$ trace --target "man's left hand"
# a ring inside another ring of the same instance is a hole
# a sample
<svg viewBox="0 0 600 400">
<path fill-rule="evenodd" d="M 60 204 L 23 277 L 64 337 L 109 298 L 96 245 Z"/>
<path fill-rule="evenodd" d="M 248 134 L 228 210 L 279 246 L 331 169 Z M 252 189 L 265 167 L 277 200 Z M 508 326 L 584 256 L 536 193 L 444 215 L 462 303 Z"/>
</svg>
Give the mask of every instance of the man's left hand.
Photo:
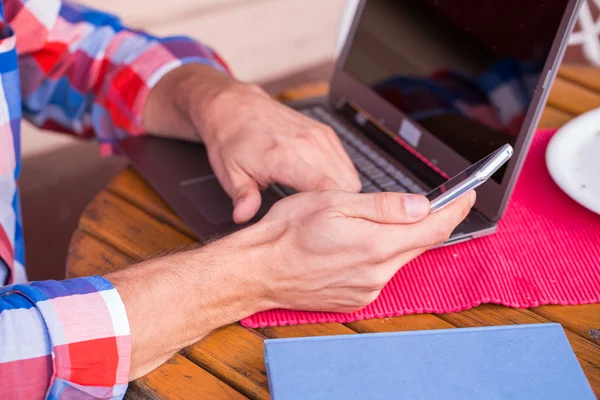
<svg viewBox="0 0 600 400">
<path fill-rule="evenodd" d="M 201 65 L 180 67 L 165 76 L 152 91 L 145 110 L 144 123 L 148 130 L 166 136 L 203 140 L 206 145 L 212 167 L 219 181 L 234 203 L 234 221 L 238 223 L 248 222 L 256 213 L 261 203 L 260 191 L 274 182 L 302 191 L 316 191 L 334 189 L 358 192 L 361 187 L 357 172 L 335 133 L 330 127 L 305 116 L 274 100 L 257 86 L 239 83 L 224 75 Z"/>
</svg>

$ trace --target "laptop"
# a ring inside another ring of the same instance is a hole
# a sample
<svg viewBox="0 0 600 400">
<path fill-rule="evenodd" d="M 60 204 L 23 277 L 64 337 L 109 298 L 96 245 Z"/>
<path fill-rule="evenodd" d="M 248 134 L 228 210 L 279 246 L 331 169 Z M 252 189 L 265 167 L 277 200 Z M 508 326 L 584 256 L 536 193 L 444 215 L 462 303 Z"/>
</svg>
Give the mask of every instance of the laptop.
<svg viewBox="0 0 600 400">
<path fill-rule="evenodd" d="M 505 211 L 576 19 L 582 0 L 540 0 L 533 2 L 512 0 L 362 0 L 358 7 L 330 83 L 330 94 L 325 98 L 317 98 L 290 104 L 295 110 L 333 127 L 359 172 L 363 192 L 393 191 L 424 194 L 506 143 L 515 149 L 510 161 L 479 189 L 477 205 L 445 244 L 454 244 L 493 233 Z M 240 229 L 232 220 L 232 201 L 220 186 L 212 171 L 203 145 L 147 136 L 130 138 L 118 143 L 135 169 L 188 224 L 202 241 Z M 260 219 L 276 201 L 295 192 L 289 188 L 273 185 L 262 193 L 262 206 L 252 223 Z"/>
</svg>

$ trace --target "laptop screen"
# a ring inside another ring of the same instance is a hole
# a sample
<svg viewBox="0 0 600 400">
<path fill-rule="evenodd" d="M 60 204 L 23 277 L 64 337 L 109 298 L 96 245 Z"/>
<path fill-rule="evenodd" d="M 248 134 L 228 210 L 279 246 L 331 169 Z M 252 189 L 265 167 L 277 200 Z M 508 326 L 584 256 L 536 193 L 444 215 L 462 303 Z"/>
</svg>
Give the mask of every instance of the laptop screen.
<svg viewBox="0 0 600 400">
<path fill-rule="evenodd" d="M 364 6 L 343 66 L 345 72 L 369 87 L 376 93 L 469 162 L 475 162 L 507 143 L 514 146 L 521 129 L 543 69 L 569 0 L 368 0 Z M 416 140 L 414 131 L 399 131 L 400 138 L 409 145 Z M 493 178 L 500 184 L 503 174 L 502 169 Z"/>
</svg>

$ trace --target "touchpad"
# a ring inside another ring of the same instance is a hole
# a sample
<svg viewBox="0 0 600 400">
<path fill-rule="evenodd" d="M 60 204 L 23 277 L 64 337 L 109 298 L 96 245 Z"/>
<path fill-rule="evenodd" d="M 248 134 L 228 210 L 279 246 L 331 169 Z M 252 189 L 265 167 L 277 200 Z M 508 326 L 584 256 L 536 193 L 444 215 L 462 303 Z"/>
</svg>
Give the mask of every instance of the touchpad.
<svg viewBox="0 0 600 400">
<path fill-rule="evenodd" d="M 180 187 L 181 192 L 192 202 L 209 222 L 216 225 L 233 222 L 233 208 L 232 201 L 228 194 L 223 190 L 215 175 L 212 174 L 181 182 Z"/>
</svg>

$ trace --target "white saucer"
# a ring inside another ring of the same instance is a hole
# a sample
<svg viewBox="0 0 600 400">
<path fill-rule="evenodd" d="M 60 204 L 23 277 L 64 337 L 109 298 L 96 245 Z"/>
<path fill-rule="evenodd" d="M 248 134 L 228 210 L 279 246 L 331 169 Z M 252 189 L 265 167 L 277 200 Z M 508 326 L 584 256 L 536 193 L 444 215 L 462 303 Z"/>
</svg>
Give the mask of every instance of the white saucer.
<svg viewBox="0 0 600 400">
<path fill-rule="evenodd" d="M 600 108 L 578 116 L 562 127 L 552 138 L 546 151 L 546 162 L 550 175 L 559 187 L 574 200 L 590 210 L 600 214 Z"/>
</svg>

